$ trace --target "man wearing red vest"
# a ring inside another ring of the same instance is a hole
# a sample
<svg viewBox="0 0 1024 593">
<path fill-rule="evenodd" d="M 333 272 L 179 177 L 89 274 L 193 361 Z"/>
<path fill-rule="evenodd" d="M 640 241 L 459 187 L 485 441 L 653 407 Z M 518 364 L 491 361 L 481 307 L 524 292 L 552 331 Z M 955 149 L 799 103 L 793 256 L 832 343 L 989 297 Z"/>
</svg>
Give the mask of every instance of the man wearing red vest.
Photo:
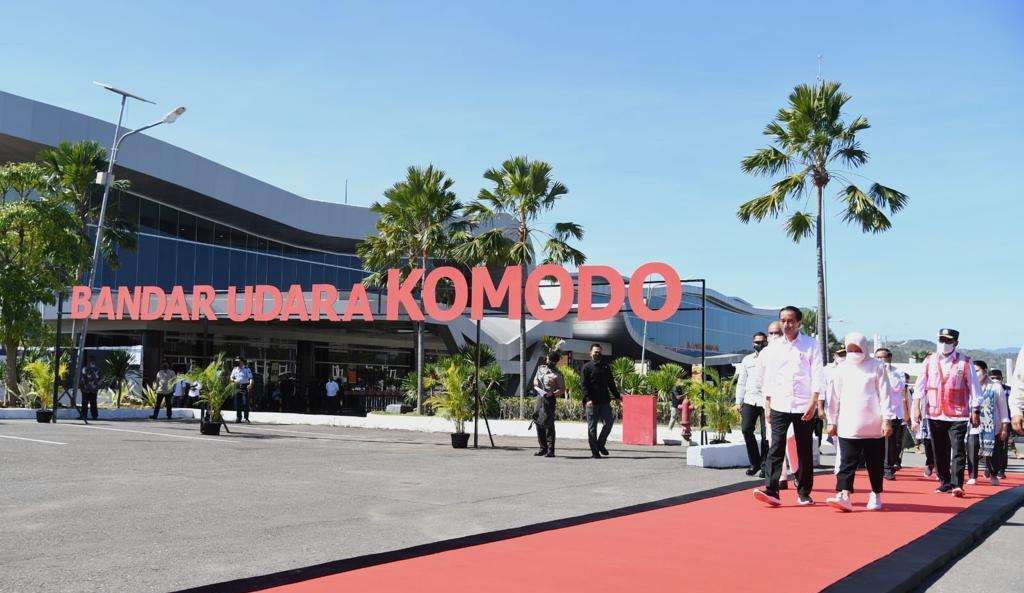
<svg viewBox="0 0 1024 593">
<path fill-rule="evenodd" d="M 934 451 L 935 463 L 940 485 L 936 492 L 944 493 L 951 492 L 954 497 L 963 497 L 964 474 L 966 462 L 965 440 L 969 421 L 973 427 L 980 424 L 979 400 L 981 395 L 981 388 L 970 358 L 957 351 L 959 331 L 946 328 L 939 331 L 937 351 L 926 358 L 923 371 L 916 382 L 913 396 L 915 400 L 924 399 Z M 916 401 L 913 407 L 913 424 L 915 429 L 921 421 L 919 407 Z"/>
</svg>

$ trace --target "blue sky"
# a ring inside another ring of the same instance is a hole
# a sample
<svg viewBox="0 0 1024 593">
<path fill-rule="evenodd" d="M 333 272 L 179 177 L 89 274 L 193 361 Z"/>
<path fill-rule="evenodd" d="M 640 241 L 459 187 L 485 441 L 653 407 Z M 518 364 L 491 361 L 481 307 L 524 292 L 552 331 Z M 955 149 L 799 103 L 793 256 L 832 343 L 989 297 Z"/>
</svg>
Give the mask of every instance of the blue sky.
<svg viewBox="0 0 1024 593">
<path fill-rule="evenodd" d="M 745 226 L 735 219 L 736 206 L 767 188 L 769 181 L 743 175 L 738 160 L 764 144 L 761 132 L 796 83 L 814 82 L 817 54 L 823 54 L 823 73 L 851 93 L 850 116 L 867 115 L 873 125 L 861 138 L 872 159 L 861 173 L 910 194 L 911 203 L 886 236 L 864 236 L 832 216 L 829 222 L 830 307 L 837 333 L 857 330 L 891 337 L 931 337 L 942 325 L 960 328 L 965 346 L 1006 347 L 1024 342 L 1020 311 L 1024 292 L 1020 144 L 1024 129 L 1024 5 L 1017 2 L 721 3 L 521 2 L 114 2 L 95 4 L 37 0 L 5 6 L 0 89 L 106 119 L 116 117 L 116 98 L 90 84 L 94 79 L 129 88 L 160 103 L 131 109 L 128 123 L 145 123 L 179 103 L 189 106 L 187 115 L 155 136 L 306 197 L 341 202 L 347 178 L 351 203 L 369 205 L 411 165 L 433 163 L 449 171 L 463 200 L 475 197 L 485 169 L 516 153 L 548 160 L 571 194 L 548 221 L 575 220 L 586 228 L 583 247 L 592 263 L 609 264 L 626 273 L 649 259 L 670 262 L 685 276 L 709 278 L 709 286 L 765 306 L 815 304 L 814 242 L 792 245 L 776 222 Z"/>
</svg>

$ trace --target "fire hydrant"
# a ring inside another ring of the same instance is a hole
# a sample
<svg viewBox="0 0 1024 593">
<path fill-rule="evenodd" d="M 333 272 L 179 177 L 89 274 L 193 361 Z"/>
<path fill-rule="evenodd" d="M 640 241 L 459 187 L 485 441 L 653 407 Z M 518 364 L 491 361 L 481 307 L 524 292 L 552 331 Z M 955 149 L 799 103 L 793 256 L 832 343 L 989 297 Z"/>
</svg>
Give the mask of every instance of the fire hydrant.
<svg viewBox="0 0 1024 593">
<path fill-rule="evenodd" d="M 685 442 L 689 443 L 691 436 L 691 418 L 693 409 L 694 409 L 687 396 L 686 395 L 678 405 L 679 415 L 679 421 L 682 431 L 682 436 Z"/>
</svg>

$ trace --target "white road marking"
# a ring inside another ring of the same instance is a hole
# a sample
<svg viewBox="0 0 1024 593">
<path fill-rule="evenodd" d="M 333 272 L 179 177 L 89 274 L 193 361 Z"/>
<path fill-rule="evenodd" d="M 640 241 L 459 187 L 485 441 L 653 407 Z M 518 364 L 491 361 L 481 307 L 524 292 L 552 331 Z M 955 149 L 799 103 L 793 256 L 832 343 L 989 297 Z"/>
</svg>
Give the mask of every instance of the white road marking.
<svg viewBox="0 0 1024 593">
<path fill-rule="evenodd" d="M 14 439 L 34 442 L 47 444 L 62 445 L 66 445 L 67 443 L 36 439 L 4 435 L 0 435 L 0 438 Z"/>
<path fill-rule="evenodd" d="M 99 430 L 104 430 L 121 432 L 142 434 L 195 440 L 199 440 L 223 443 L 229 442 L 229 440 L 206 437 L 201 437 L 146 431 L 127 429 L 121 429 L 91 425 L 71 424 L 65 423 L 61 426 L 69 426 Z"/>
</svg>

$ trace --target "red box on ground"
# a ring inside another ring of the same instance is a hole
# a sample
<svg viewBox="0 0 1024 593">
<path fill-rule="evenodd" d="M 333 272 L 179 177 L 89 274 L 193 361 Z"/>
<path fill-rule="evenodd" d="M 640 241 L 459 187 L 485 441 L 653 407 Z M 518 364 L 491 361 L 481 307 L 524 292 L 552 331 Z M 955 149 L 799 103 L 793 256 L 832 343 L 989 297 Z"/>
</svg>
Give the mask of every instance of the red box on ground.
<svg viewBox="0 0 1024 593">
<path fill-rule="evenodd" d="M 639 445 L 656 445 L 657 435 L 656 395 L 622 395 L 622 444 Z"/>
</svg>

